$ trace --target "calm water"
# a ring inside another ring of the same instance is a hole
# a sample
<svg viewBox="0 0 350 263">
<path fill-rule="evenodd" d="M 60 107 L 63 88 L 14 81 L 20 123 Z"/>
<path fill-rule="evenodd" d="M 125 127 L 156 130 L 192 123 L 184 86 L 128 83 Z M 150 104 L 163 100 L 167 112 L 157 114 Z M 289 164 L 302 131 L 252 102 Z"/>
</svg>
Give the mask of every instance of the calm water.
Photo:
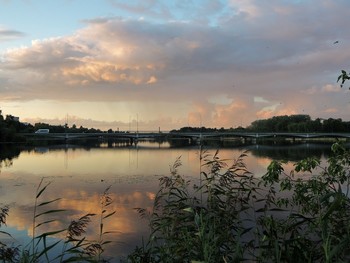
<svg viewBox="0 0 350 263">
<path fill-rule="evenodd" d="M 72 145 L 58 145 L 41 147 L 21 148 L 10 146 L 1 146 L 0 199 L 2 204 L 10 204 L 10 211 L 6 226 L 3 230 L 10 232 L 14 238 L 6 241 L 16 244 L 26 245 L 31 235 L 32 214 L 36 188 L 42 178 L 51 184 L 44 193 L 44 198 L 48 200 L 62 197 L 55 208 L 68 210 L 59 216 L 60 220 L 51 225 L 51 229 L 46 226 L 42 228 L 43 232 L 64 228 L 69 225 L 70 221 L 88 213 L 98 213 L 100 209 L 99 198 L 107 187 L 111 186 L 111 193 L 114 201 L 110 209 L 116 210 L 116 214 L 105 223 L 107 230 L 118 231 L 107 239 L 115 241 L 106 253 L 118 257 L 127 255 L 137 245 L 141 245 L 141 236 L 147 236 L 147 222 L 140 219 L 134 207 L 150 208 L 157 190 L 159 176 L 169 175 L 169 168 L 177 158 L 181 156 L 182 165 L 179 173 L 191 178 L 198 179 L 200 166 L 199 161 L 199 146 L 173 147 L 167 143 L 140 142 L 137 147 L 120 144 L 102 144 L 92 147 Z M 204 147 L 213 153 L 220 147 L 219 156 L 223 159 L 237 158 L 244 150 L 248 155 L 245 160 L 249 171 L 253 172 L 255 176 L 259 177 L 265 173 L 267 165 L 274 159 L 280 159 L 289 160 L 287 167 L 292 167 L 293 162 L 309 156 L 314 156 L 323 158 L 329 154 L 330 144 L 312 144 L 269 145 L 245 145 L 235 146 L 218 144 Z M 87 233 L 88 239 L 96 239 L 98 231 L 97 216 L 90 225 Z M 6 236 L 0 236 L 1 240 L 5 240 Z"/>
</svg>

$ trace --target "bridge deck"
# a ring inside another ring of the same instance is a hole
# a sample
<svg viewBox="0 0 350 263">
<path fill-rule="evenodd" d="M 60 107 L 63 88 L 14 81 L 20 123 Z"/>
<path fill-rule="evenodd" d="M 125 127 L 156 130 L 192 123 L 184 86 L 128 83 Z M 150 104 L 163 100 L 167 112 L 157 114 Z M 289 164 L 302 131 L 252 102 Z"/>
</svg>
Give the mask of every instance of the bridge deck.
<svg viewBox="0 0 350 263">
<path fill-rule="evenodd" d="M 297 133 L 275 132 L 256 133 L 250 132 L 228 132 L 194 133 L 177 133 L 165 132 L 161 133 L 157 132 L 142 132 L 136 133 L 121 132 L 117 133 L 44 133 L 22 133 L 20 134 L 27 137 L 50 138 L 72 139 L 77 138 L 122 138 L 131 139 L 154 138 L 189 138 L 194 139 L 217 138 L 285 138 L 305 138 L 303 139 L 312 138 L 350 138 L 350 133 Z"/>
</svg>

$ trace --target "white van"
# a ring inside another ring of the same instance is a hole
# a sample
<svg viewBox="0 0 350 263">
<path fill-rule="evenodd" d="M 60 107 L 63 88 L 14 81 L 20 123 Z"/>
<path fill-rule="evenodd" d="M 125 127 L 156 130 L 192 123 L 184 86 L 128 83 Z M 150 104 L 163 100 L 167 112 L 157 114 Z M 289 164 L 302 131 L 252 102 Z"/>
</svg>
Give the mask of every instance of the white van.
<svg viewBox="0 0 350 263">
<path fill-rule="evenodd" d="M 45 134 L 49 133 L 49 129 L 38 129 L 38 130 L 34 132 L 37 134 Z"/>
</svg>

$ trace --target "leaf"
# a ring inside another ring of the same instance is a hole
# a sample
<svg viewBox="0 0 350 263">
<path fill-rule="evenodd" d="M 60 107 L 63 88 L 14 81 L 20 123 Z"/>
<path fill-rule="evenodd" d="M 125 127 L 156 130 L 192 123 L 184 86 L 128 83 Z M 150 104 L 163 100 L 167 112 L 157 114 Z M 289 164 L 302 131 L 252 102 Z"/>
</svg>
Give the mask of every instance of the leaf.
<svg viewBox="0 0 350 263">
<path fill-rule="evenodd" d="M 52 203 L 61 199 L 63 198 L 56 198 L 58 199 L 50 200 L 52 201 L 43 202 L 38 205 L 39 206 L 37 207 L 42 206 Z"/>
<path fill-rule="evenodd" d="M 339 82 L 339 81 L 342 77 L 342 75 L 339 75 L 337 79 L 337 82 Z"/>
<path fill-rule="evenodd" d="M 0 231 L 1 234 L 4 234 L 10 237 L 12 237 L 12 235 L 11 234 L 4 231 Z"/>
<path fill-rule="evenodd" d="M 113 242 L 111 241 L 104 241 L 100 244 L 103 245 L 108 244 Z"/>
<path fill-rule="evenodd" d="M 61 212 L 67 211 L 64 209 L 56 209 L 54 210 L 49 210 L 42 213 L 40 213 L 36 215 L 35 214 L 35 218 L 36 218 L 42 215 Z"/>
<path fill-rule="evenodd" d="M 68 251 L 76 249 L 80 247 L 81 247 L 81 246 L 83 242 L 86 238 L 86 237 L 81 238 L 83 239 L 78 240 L 78 242 L 72 247 L 67 250 Z M 66 244 L 70 243 L 70 241 L 68 240 L 66 240 L 65 243 Z"/>
<path fill-rule="evenodd" d="M 326 212 L 322 217 L 322 220 L 328 219 L 329 215 L 334 211 L 339 208 L 343 199 L 342 195 L 338 193 L 336 193 L 334 197 L 335 199 L 330 206 Z"/>
<path fill-rule="evenodd" d="M 36 239 L 45 238 L 45 237 L 55 235 L 62 232 L 66 231 L 66 229 L 62 229 L 62 230 L 53 231 L 49 232 L 46 232 L 36 237 Z"/>
<path fill-rule="evenodd" d="M 42 225 L 47 224 L 58 220 L 54 219 L 53 219 L 51 220 L 45 221 L 40 223 L 35 226 L 36 228 Z"/>
<path fill-rule="evenodd" d="M 36 197 L 37 200 L 40 196 L 50 184 L 50 182 L 46 184 L 39 192 Z"/>
<path fill-rule="evenodd" d="M 341 251 L 347 248 L 349 243 L 349 239 L 348 237 L 344 239 L 339 243 L 340 244 L 335 245 L 331 251 L 330 250 L 329 258 L 331 259 L 336 255 L 340 253 L 341 253 Z"/>
<path fill-rule="evenodd" d="M 188 208 L 185 208 L 182 210 L 188 212 L 193 213 L 193 208 L 191 207 L 186 207 Z"/>
<path fill-rule="evenodd" d="M 264 208 L 260 208 L 260 209 L 255 210 L 255 212 L 260 213 L 260 212 L 264 212 L 268 209 Z"/>
<path fill-rule="evenodd" d="M 119 231 L 106 231 L 102 233 L 103 235 L 107 234 L 120 233 L 122 232 Z"/>
<path fill-rule="evenodd" d="M 246 228 L 239 234 L 242 236 L 247 233 L 253 229 L 255 228 L 253 227 L 249 227 L 251 228 Z"/>
<path fill-rule="evenodd" d="M 45 254 L 46 255 L 48 251 L 55 247 L 59 242 L 60 244 L 60 240 L 51 245 L 47 247 L 45 246 L 44 250 L 40 251 L 42 252 L 36 257 L 39 258 L 43 255 Z"/>
<path fill-rule="evenodd" d="M 103 219 L 105 219 L 115 214 L 117 212 L 115 211 L 112 212 L 103 217 Z"/>
</svg>

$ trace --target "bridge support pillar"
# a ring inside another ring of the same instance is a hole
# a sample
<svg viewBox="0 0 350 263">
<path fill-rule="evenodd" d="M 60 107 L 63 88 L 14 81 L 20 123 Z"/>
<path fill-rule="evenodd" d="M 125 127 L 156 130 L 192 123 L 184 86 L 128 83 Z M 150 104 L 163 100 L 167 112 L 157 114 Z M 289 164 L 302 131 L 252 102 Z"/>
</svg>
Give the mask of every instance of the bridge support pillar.
<svg viewBox="0 0 350 263">
<path fill-rule="evenodd" d="M 136 138 L 132 138 L 132 136 L 129 140 L 130 145 L 134 145 L 133 144 L 136 146 L 138 142 L 138 139 Z"/>
</svg>

